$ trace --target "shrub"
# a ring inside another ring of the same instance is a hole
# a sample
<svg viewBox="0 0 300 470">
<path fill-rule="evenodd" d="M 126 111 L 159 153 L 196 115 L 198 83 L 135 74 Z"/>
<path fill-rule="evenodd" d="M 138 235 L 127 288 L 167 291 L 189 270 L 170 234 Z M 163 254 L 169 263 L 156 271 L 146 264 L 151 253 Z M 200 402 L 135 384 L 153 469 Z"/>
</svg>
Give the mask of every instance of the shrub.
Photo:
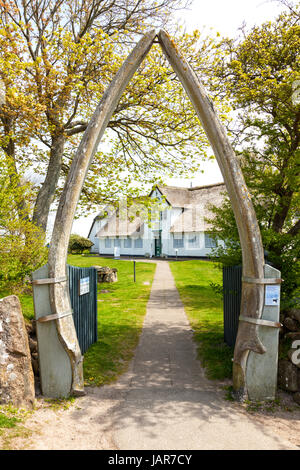
<svg viewBox="0 0 300 470">
<path fill-rule="evenodd" d="M 69 252 L 73 254 L 80 254 L 90 249 L 93 245 L 93 243 L 88 239 L 84 237 L 77 234 L 71 234 L 68 248 Z"/>
</svg>

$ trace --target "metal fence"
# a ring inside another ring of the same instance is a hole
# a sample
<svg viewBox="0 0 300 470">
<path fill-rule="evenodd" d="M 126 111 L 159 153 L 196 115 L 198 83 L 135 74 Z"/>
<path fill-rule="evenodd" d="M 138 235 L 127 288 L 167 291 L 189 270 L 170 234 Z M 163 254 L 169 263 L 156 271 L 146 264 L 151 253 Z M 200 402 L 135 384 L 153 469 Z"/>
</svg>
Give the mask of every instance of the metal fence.
<svg viewBox="0 0 300 470">
<path fill-rule="evenodd" d="M 241 301 L 242 279 L 242 266 L 231 266 L 229 267 L 223 267 L 223 303 L 224 325 L 224 339 L 227 345 L 234 348 L 238 329 Z"/>
<path fill-rule="evenodd" d="M 68 278 L 71 304 L 73 311 L 73 315 L 75 327 L 81 351 L 83 355 L 89 347 L 97 341 L 97 272 L 95 268 L 81 268 L 68 265 Z"/>
</svg>

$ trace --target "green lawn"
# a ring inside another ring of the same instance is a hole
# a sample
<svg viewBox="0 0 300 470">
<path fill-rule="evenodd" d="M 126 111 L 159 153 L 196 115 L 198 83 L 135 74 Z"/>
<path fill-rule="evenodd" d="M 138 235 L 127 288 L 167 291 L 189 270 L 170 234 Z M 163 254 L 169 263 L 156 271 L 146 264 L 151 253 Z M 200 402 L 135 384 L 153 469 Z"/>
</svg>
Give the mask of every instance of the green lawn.
<svg viewBox="0 0 300 470">
<path fill-rule="evenodd" d="M 136 348 L 141 330 L 155 270 L 155 263 L 136 262 L 136 282 L 133 281 L 133 261 L 106 259 L 95 257 L 85 257 L 77 255 L 71 255 L 67 258 L 69 264 L 82 267 L 86 267 L 96 265 L 114 267 L 118 269 L 118 283 L 104 283 L 98 286 L 98 342 L 91 346 L 84 356 L 84 375 L 86 384 L 99 386 L 113 381 L 126 370 Z M 102 294 L 101 291 L 110 291 Z"/>
<path fill-rule="evenodd" d="M 199 357 L 206 370 L 207 376 L 212 379 L 219 379 L 230 378 L 232 375 L 232 364 L 233 350 L 224 343 L 222 299 L 213 290 L 210 283 L 222 283 L 222 274 L 220 270 L 216 268 L 212 262 L 199 260 L 190 260 L 192 261 L 170 262 L 170 266 L 186 312 L 192 327 L 195 332 L 194 337 L 197 344 Z"/>
<path fill-rule="evenodd" d="M 71 255 L 67 258 L 69 264 L 82 267 L 97 265 L 116 267 L 118 271 L 118 282 L 111 284 L 101 284 L 98 288 L 98 342 L 92 346 L 84 355 L 84 369 L 85 383 L 93 385 L 99 385 L 111 382 L 127 369 L 129 362 L 133 355 L 141 330 L 155 270 L 155 263 L 137 262 L 137 282 L 133 283 L 133 262 L 129 261 L 78 255 Z M 198 346 L 199 356 L 209 378 L 221 379 L 232 376 L 232 362 L 233 350 L 224 343 L 223 334 L 223 323 L 222 300 L 211 288 L 210 283 L 220 283 L 222 276 L 221 271 L 215 268 L 213 263 L 200 260 L 169 262 L 179 292 L 192 327 L 195 331 L 195 340 Z M 28 320 L 33 317 L 33 303 L 31 295 L 21 295 L 20 299 L 22 306 L 24 317 Z M 105 293 L 100 291 L 110 291 Z"/>
<path fill-rule="evenodd" d="M 107 266 L 118 269 L 118 282 L 98 285 L 98 342 L 91 346 L 84 356 L 84 375 L 86 384 L 101 385 L 115 380 L 121 373 L 125 371 L 137 345 L 142 326 L 156 265 L 152 263 L 136 262 L 136 282 L 133 281 L 133 262 L 129 261 L 78 255 L 71 255 L 67 258 L 69 264 L 81 267 L 87 267 L 95 265 Z M 32 294 L 23 294 L 19 296 L 24 317 L 28 321 L 34 317 L 33 302 Z M 13 293 L 6 291 L 0 291 L 0 298 Z M 104 290 L 110 293 L 100 293 Z"/>
<path fill-rule="evenodd" d="M 17 292 L 16 294 L 19 298 L 22 308 L 23 315 L 25 319 L 25 321 L 29 322 L 30 320 L 34 318 L 33 295 L 29 293 L 30 294 L 23 294 L 19 295 Z M 0 298 L 7 297 L 5 296 L 13 295 L 15 292 L 7 290 L 0 290 Z"/>
</svg>

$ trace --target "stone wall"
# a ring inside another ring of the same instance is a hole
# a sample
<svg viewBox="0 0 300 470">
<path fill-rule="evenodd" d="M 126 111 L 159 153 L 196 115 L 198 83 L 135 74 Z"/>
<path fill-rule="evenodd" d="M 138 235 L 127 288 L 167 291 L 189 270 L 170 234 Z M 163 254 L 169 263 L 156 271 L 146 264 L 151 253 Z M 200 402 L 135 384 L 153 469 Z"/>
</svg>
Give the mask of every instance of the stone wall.
<svg viewBox="0 0 300 470">
<path fill-rule="evenodd" d="M 26 324 L 26 328 L 28 336 L 29 347 L 31 355 L 31 360 L 33 372 L 37 382 L 38 380 L 39 382 L 39 368 L 38 351 L 38 347 L 36 333 L 36 325 L 34 319 L 30 324 Z"/>
<path fill-rule="evenodd" d="M 300 309 L 293 308 L 283 312 L 281 316 L 281 323 L 283 324 L 283 328 L 281 332 L 281 344 L 288 344 L 290 348 L 286 353 L 284 358 L 279 360 L 278 371 L 278 386 L 282 389 L 293 394 L 293 397 L 296 403 L 300 405 Z"/>
</svg>

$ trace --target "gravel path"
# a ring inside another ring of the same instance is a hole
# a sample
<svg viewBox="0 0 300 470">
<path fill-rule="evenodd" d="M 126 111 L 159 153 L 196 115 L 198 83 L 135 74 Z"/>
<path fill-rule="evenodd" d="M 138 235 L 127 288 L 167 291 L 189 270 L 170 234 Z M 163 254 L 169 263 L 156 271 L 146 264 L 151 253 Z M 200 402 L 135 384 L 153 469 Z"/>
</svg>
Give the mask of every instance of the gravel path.
<svg viewBox="0 0 300 470">
<path fill-rule="evenodd" d="M 241 405 L 224 400 L 224 392 L 216 383 L 207 380 L 196 356 L 196 349 L 192 337 L 192 333 L 169 267 L 168 262 L 158 261 L 154 280 L 143 329 L 139 344 L 129 370 L 115 384 L 99 388 L 88 388 L 86 396 L 78 399 L 68 410 L 55 411 L 42 407 L 27 421 L 26 426 L 34 431 L 33 437 L 27 442 L 19 440 L 18 446 L 30 449 L 144 449 L 157 450 L 184 449 L 188 450 L 201 449 L 298 449 L 300 445 L 300 413 L 290 414 L 280 412 L 278 416 L 250 416 Z"/>
</svg>

